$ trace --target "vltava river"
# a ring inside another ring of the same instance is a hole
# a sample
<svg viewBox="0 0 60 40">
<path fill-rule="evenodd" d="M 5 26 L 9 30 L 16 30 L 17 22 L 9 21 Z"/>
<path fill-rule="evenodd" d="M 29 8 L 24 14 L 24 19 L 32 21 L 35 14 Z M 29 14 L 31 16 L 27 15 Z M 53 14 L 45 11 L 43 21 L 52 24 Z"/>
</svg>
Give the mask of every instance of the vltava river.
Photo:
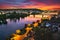
<svg viewBox="0 0 60 40">
<path fill-rule="evenodd" d="M 15 30 L 24 28 L 25 23 L 26 24 L 30 24 L 35 21 L 40 20 L 42 19 L 38 16 L 40 15 L 37 16 L 36 14 L 35 16 L 31 15 L 24 18 L 16 19 L 7 19 L 6 18 L 7 24 L 0 24 L 0 40 L 4 40 L 13 33 L 15 33 Z"/>
</svg>

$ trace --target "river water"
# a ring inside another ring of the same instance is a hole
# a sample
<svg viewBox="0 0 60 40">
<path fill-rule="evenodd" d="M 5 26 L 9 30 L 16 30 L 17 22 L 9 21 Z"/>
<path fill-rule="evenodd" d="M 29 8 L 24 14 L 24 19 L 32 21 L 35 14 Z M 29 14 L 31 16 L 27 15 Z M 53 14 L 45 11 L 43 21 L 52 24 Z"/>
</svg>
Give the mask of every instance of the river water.
<svg viewBox="0 0 60 40">
<path fill-rule="evenodd" d="M 4 40 L 13 33 L 15 33 L 15 30 L 24 28 L 24 25 L 27 24 L 32 24 L 32 22 L 34 22 L 38 20 L 42 20 L 41 19 L 38 14 L 38 17 L 37 15 L 35 16 L 31 15 L 24 18 L 14 19 L 6 19 L 7 23 L 8 24 L 0 24 L 0 40 Z"/>
</svg>

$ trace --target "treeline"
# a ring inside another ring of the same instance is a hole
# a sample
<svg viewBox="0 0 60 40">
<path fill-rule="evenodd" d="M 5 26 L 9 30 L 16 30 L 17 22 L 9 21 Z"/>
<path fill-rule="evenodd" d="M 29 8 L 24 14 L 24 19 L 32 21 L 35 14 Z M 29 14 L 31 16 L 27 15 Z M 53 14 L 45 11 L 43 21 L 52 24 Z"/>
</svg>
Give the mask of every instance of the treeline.
<svg viewBox="0 0 60 40">
<path fill-rule="evenodd" d="M 19 13 L 13 12 L 15 13 L 11 13 L 3 14 L 0 15 L 0 19 L 6 19 L 11 18 L 9 19 L 14 18 L 18 18 L 22 17 L 23 18 L 29 16 L 29 14 Z"/>
</svg>

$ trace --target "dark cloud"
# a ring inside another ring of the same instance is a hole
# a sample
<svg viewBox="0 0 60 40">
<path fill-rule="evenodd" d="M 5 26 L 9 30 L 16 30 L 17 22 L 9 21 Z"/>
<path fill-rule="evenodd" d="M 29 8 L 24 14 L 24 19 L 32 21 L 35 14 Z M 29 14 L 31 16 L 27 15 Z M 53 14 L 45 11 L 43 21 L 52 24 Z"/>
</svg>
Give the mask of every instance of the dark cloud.
<svg viewBox="0 0 60 40">
<path fill-rule="evenodd" d="M 35 2 L 40 3 L 49 4 L 47 5 L 52 4 L 60 4 L 60 0 L 0 0 L 0 4 L 6 4 L 4 3 L 9 4 L 19 5 L 20 3 L 20 5 L 25 3 L 30 4 L 34 4 Z"/>
<path fill-rule="evenodd" d="M 60 4 L 60 0 L 28 0 L 30 1 L 42 3 L 49 4 L 47 5 L 51 4 L 49 5 L 54 4 Z"/>
<path fill-rule="evenodd" d="M 56 4 L 60 4 L 60 0 L 52 0 L 51 2 Z"/>
</svg>

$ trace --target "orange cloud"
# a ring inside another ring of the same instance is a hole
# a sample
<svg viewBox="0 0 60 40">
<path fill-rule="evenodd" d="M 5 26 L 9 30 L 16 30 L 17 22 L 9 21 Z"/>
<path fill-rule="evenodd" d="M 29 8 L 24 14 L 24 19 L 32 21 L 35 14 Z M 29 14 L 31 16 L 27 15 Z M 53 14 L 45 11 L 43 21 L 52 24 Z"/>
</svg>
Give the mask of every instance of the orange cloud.
<svg viewBox="0 0 60 40">
<path fill-rule="evenodd" d="M 56 9 L 60 8 L 60 5 L 52 5 L 48 6 L 41 7 L 42 11 L 43 10 L 55 9 L 56 7 Z"/>
<path fill-rule="evenodd" d="M 47 5 L 43 3 L 35 3 L 37 4 L 26 5 L 22 6 L 18 6 L 8 5 L 4 5 L 0 6 L 0 9 L 12 9 L 23 8 L 35 8 L 45 10 L 53 9 L 57 8 L 55 9 L 60 8 L 60 5 Z"/>
</svg>

